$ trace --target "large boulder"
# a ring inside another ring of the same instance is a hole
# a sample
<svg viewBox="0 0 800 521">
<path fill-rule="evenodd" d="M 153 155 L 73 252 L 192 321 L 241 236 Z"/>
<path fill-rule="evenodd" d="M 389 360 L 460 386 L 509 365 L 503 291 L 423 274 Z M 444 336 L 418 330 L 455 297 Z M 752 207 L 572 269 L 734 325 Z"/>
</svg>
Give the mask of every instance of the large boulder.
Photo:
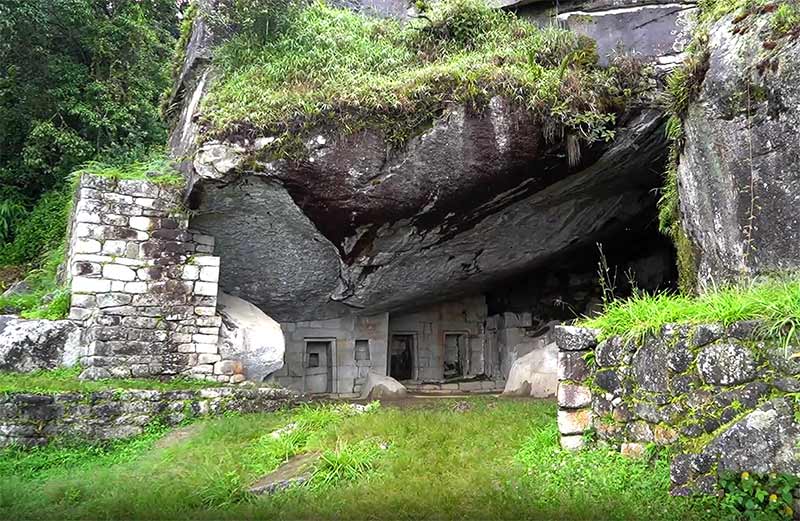
<svg viewBox="0 0 800 521">
<path fill-rule="evenodd" d="M 389 376 L 385 376 L 370 372 L 363 387 L 361 395 L 361 399 L 395 399 L 405 397 L 407 393 L 407 389 L 397 380 Z"/>
<path fill-rule="evenodd" d="M 530 396 L 538 398 L 547 398 L 555 396 L 558 386 L 558 348 L 555 343 L 551 343 L 541 349 L 537 349 L 518 359 L 514 363 L 510 371 L 503 394 L 514 396 Z"/>
<path fill-rule="evenodd" d="M 75 365 L 81 355 L 80 331 L 71 321 L 26 320 L 13 316 L 0 316 L 0 371 L 19 372 L 29 372 L 54 369 L 64 365 Z"/>
<path fill-rule="evenodd" d="M 718 282 L 743 276 L 800 268 L 800 222 L 797 218 L 797 194 L 800 183 L 800 148 L 798 138 L 800 123 L 800 40 L 789 35 L 779 37 L 771 25 L 772 14 L 758 13 L 735 21 L 732 15 L 721 20 L 710 31 L 708 70 L 697 100 L 691 104 L 684 122 L 686 144 L 680 159 L 679 186 L 684 228 L 695 246 L 700 283 Z"/>
<path fill-rule="evenodd" d="M 248 381 L 261 382 L 273 372 L 284 366 L 285 340 L 280 325 L 255 306 L 239 298 L 222 293 L 218 296 L 218 312 L 222 319 L 222 325 L 220 330 L 219 351 L 222 358 L 241 361 Z"/>
<path fill-rule="evenodd" d="M 497 282 L 542 265 L 579 247 L 640 230 L 655 207 L 652 190 L 660 183 L 658 169 L 665 150 L 662 115 L 649 110 L 623 122 L 614 143 L 583 151 L 583 168 L 571 169 L 558 145 L 547 145 L 533 116 L 496 98 L 484 112 L 475 113 L 458 106 L 437 120 L 432 129 L 411 140 L 403 150 L 387 155 L 387 142 L 378 132 L 364 131 L 356 135 L 340 135 L 335 128 L 321 131 L 308 140 L 306 161 L 250 161 L 259 144 L 205 143 L 194 158 L 193 228 L 214 236 L 223 267 L 220 283 L 223 290 L 252 302 L 281 322 L 335 318 L 356 309 L 369 314 L 398 310 L 482 290 Z"/>
</svg>

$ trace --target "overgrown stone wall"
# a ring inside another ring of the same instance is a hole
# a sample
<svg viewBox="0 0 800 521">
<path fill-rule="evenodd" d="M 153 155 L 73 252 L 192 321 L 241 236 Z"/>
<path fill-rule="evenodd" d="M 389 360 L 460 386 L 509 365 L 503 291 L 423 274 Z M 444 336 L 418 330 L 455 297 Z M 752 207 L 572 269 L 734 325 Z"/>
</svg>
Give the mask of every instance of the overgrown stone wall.
<svg viewBox="0 0 800 521">
<path fill-rule="evenodd" d="M 718 472 L 774 472 L 800 475 L 800 460 L 795 449 L 800 440 L 800 425 L 795 419 L 800 410 L 791 394 L 800 391 L 800 361 L 789 356 L 800 348 L 786 347 L 778 341 L 761 338 L 756 322 L 740 322 L 726 328 L 716 324 L 692 326 L 665 326 L 659 334 L 637 342 L 613 336 L 598 343 L 596 330 L 559 326 L 555 332 L 559 349 L 559 424 L 562 446 L 571 449 L 583 447 L 588 433 L 632 456 L 643 455 L 648 444 L 671 447 L 680 455 L 674 459 L 672 467 L 672 493 L 678 495 L 715 492 Z"/>
<path fill-rule="evenodd" d="M 68 260 L 72 297 L 70 318 L 82 326 L 84 351 L 80 361 L 88 368 L 83 376 L 87 378 L 167 376 L 185 374 L 222 382 L 239 382 L 244 380 L 241 364 L 234 360 L 223 360 L 219 353 L 218 343 L 221 320 L 216 314 L 220 260 L 212 255 L 214 243 L 213 237 L 189 231 L 187 218 L 181 207 L 182 187 L 158 184 L 144 180 L 118 180 L 85 174 L 80 179 L 75 201 Z"/>
<path fill-rule="evenodd" d="M 83 393 L 42 394 L 18 393 L 0 396 L 0 446 L 17 445 L 28 447 L 46 444 L 55 439 L 88 442 L 128 438 L 142 433 L 145 427 L 157 420 L 166 425 L 176 425 L 192 417 L 221 414 L 229 411 L 249 413 L 258 412 L 271 412 L 295 402 L 297 395 L 284 389 L 262 388 L 221 387 L 193 391 L 113 390 Z"/>
</svg>

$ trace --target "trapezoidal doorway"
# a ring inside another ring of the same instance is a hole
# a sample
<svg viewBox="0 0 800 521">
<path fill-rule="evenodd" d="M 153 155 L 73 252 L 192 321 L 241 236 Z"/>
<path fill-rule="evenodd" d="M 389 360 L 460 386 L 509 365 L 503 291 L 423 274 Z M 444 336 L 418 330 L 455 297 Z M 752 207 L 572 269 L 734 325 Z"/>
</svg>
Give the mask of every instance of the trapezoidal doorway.
<svg viewBox="0 0 800 521">
<path fill-rule="evenodd" d="M 332 340 L 306 340 L 305 371 L 305 380 L 304 389 L 307 394 L 318 394 L 331 393 L 333 380 L 332 370 L 333 366 L 332 351 Z"/>
<path fill-rule="evenodd" d="M 389 349 L 389 376 L 399 381 L 410 380 L 413 378 L 413 369 L 414 335 L 410 334 L 392 334 Z"/>
</svg>

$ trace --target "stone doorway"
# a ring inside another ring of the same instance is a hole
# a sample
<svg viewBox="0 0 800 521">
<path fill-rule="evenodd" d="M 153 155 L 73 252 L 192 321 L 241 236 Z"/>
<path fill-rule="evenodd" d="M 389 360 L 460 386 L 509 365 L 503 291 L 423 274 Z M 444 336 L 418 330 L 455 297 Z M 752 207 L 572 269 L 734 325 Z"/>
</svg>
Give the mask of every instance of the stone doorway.
<svg viewBox="0 0 800 521">
<path fill-rule="evenodd" d="M 306 340 L 305 368 L 305 393 L 312 394 L 323 394 L 332 392 L 333 372 L 332 348 L 333 340 Z"/>
<path fill-rule="evenodd" d="M 409 380 L 413 379 L 414 357 L 414 335 L 410 334 L 392 334 L 389 349 L 389 375 L 398 381 Z"/>
<path fill-rule="evenodd" d="M 456 378 L 464 376 L 469 368 L 466 367 L 468 334 L 461 332 L 444 333 L 444 379 Z"/>
</svg>

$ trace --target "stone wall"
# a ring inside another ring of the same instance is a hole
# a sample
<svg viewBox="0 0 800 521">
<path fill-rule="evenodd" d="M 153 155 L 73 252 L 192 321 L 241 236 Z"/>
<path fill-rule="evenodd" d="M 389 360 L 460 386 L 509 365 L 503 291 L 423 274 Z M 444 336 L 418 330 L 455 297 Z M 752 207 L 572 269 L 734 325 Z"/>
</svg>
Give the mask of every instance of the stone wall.
<svg viewBox="0 0 800 521">
<path fill-rule="evenodd" d="M 282 389 L 260 388 L 222 387 L 191 391 L 113 390 L 84 393 L 41 394 L 17 393 L 0 396 L 0 447 L 11 445 L 32 446 L 43 445 L 55 439 L 87 442 L 126 438 L 141 434 L 147 425 L 157 420 L 167 425 L 176 425 L 193 417 L 220 414 L 231 411 L 248 413 L 273 411 L 295 402 L 297 395 Z"/>
<path fill-rule="evenodd" d="M 636 342 L 613 336 L 598 343 L 597 331 L 565 326 L 556 328 L 559 357 L 558 421 L 562 446 L 571 449 L 583 447 L 586 432 L 632 456 L 642 455 L 649 444 L 672 447 L 678 454 L 672 465 L 672 492 L 679 496 L 696 492 L 711 493 L 715 492 L 717 472 L 776 472 L 800 475 L 800 463 L 795 448 L 800 441 L 800 426 L 794 417 L 800 410 L 789 394 L 800 391 L 800 360 L 789 357 L 800 348 L 783 346 L 779 341 L 761 338 L 757 322 L 740 322 L 726 328 L 716 324 L 691 326 L 665 326 L 658 334 Z"/>
<path fill-rule="evenodd" d="M 80 362 L 88 368 L 83 376 L 87 378 L 168 376 L 186 374 L 223 382 L 238 382 L 243 380 L 241 364 L 234 360 L 223 360 L 217 347 L 221 320 L 216 314 L 220 260 L 212 255 L 214 243 L 213 237 L 189 231 L 187 216 L 181 211 L 182 188 L 146 181 L 118 180 L 85 174 L 81 176 L 75 200 L 68 259 L 72 298 L 70 318 L 82 327 L 83 351 Z"/>
<path fill-rule="evenodd" d="M 286 350 L 284 367 L 272 374 L 268 380 L 297 391 L 310 394 L 329 393 L 345 397 L 354 397 L 360 394 L 369 372 L 385 375 L 387 364 L 388 313 L 374 316 L 350 316 L 327 320 L 280 323 L 285 336 Z M 308 343 L 328 344 L 330 356 L 322 356 L 318 367 L 309 367 Z M 360 349 L 357 357 L 357 342 Z"/>
</svg>

